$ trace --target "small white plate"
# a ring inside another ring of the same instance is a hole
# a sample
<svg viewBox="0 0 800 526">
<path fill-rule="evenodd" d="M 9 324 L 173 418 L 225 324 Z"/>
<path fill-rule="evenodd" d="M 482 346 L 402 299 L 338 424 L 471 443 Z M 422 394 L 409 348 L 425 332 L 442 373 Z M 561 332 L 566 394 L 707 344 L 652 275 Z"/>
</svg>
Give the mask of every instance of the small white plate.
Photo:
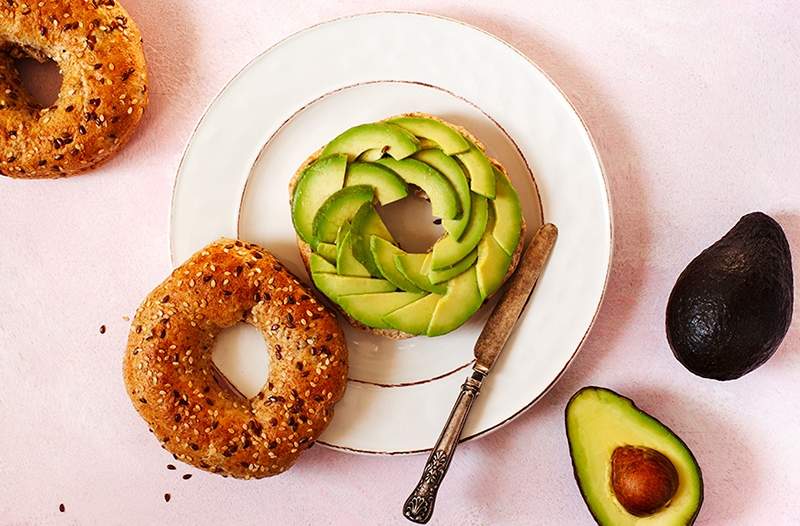
<svg viewBox="0 0 800 526">
<path fill-rule="evenodd" d="M 422 14 L 387 12 L 349 17 L 318 25 L 291 36 L 255 59 L 220 93 L 198 125 L 180 166 L 173 197 L 171 231 L 172 259 L 177 265 L 202 246 L 221 236 L 239 237 L 265 246 L 303 279 L 307 279 L 297 251 L 289 210 L 288 183 L 300 163 L 312 152 L 349 126 L 411 111 L 430 112 L 469 129 L 486 144 L 489 154 L 503 162 L 522 198 L 529 236 L 542 222 L 542 215 L 561 232 L 551 259 L 516 330 L 478 400 L 462 436 L 473 439 L 508 422 L 539 399 L 562 374 L 584 340 L 602 300 L 610 264 L 612 237 L 609 199 L 601 164 L 587 129 L 563 94 L 541 70 L 511 46 L 480 30 L 457 21 Z M 347 329 L 351 366 L 349 387 L 320 443 L 351 452 L 390 454 L 421 452 L 433 446 L 472 361 L 472 348 L 492 305 L 487 304 L 467 325 L 444 337 L 392 341 Z M 264 384 L 265 344 L 254 329 L 243 326 L 226 332 L 216 347 L 229 349 L 214 359 L 237 386 L 250 395 Z M 412 201 L 388 218 L 390 228 L 406 248 L 420 250 L 435 234 L 428 204 Z"/>
</svg>

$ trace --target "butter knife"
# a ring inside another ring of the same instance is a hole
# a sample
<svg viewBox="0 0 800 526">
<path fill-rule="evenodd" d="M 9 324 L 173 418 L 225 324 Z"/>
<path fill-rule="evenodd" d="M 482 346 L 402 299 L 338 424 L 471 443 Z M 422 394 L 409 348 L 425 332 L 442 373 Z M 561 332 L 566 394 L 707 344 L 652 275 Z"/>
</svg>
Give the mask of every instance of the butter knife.
<svg viewBox="0 0 800 526">
<path fill-rule="evenodd" d="M 403 513 L 408 520 L 425 525 L 432 516 L 437 494 L 452 459 L 473 403 L 480 391 L 483 381 L 497 360 L 517 322 L 543 269 L 557 237 L 557 228 L 551 224 L 545 224 L 537 232 L 522 257 L 517 269 L 508 282 L 505 292 L 495 307 L 477 341 L 474 348 L 475 363 L 471 374 L 464 383 L 446 424 L 426 463 L 422 476 L 414 490 L 404 504 Z"/>
</svg>

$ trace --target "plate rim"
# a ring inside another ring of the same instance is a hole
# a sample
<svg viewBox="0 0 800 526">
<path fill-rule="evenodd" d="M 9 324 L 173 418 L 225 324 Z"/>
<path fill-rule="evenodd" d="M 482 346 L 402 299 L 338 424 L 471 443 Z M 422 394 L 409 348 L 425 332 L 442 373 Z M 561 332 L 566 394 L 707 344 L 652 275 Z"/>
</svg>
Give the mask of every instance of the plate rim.
<svg viewBox="0 0 800 526">
<path fill-rule="evenodd" d="M 175 269 L 174 230 L 175 203 L 177 186 L 190 149 L 199 129 L 206 119 L 210 111 L 230 86 L 251 69 L 257 62 L 280 46 L 320 27 L 356 18 L 380 15 L 410 15 L 433 18 L 456 24 L 477 31 L 502 44 L 518 55 L 539 72 L 561 96 L 575 114 L 589 141 L 600 171 L 604 190 L 605 205 L 608 212 L 609 243 L 606 270 L 600 295 L 592 317 L 584 333 L 570 357 L 559 372 L 543 390 L 527 404 L 503 420 L 485 429 L 459 439 L 459 443 L 478 439 L 504 427 L 527 411 L 549 393 L 570 367 L 581 350 L 597 321 L 601 308 L 605 301 L 613 267 L 615 244 L 615 216 L 608 175 L 596 141 L 581 113 L 567 94 L 541 66 L 515 46 L 506 40 L 478 26 L 449 16 L 416 10 L 391 10 L 377 10 L 355 13 L 324 20 L 303 28 L 282 38 L 254 56 L 218 90 L 206 105 L 186 141 L 173 181 L 169 213 L 169 255 L 171 267 Z M 372 456 L 404 456 L 430 452 L 433 447 L 414 450 L 394 451 L 384 451 L 366 450 L 327 443 L 317 439 L 316 443 L 326 448 L 347 453 Z M 534 175 L 534 184 L 538 186 Z M 545 211 L 540 208 L 543 217 Z"/>
</svg>

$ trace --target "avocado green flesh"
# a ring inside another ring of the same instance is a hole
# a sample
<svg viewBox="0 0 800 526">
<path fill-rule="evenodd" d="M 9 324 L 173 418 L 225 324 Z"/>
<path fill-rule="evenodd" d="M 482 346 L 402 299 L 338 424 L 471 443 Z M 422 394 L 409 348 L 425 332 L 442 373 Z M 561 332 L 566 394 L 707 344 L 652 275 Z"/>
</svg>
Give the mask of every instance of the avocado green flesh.
<svg viewBox="0 0 800 526">
<path fill-rule="evenodd" d="M 471 252 L 463 259 L 451 267 L 440 270 L 428 270 L 428 276 L 432 284 L 437 284 L 447 282 L 465 271 L 474 265 L 478 257 L 478 253 L 477 249 Z"/>
<path fill-rule="evenodd" d="M 374 261 L 380 272 L 383 277 L 404 291 L 418 293 L 424 290 L 417 286 L 402 274 L 396 266 L 394 256 L 406 253 L 390 242 L 376 236 L 370 236 L 370 250 Z"/>
<path fill-rule="evenodd" d="M 450 235 L 446 235 L 435 243 L 432 250 L 432 269 L 438 270 L 452 266 L 465 257 L 477 246 L 485 231 L 488 218 L 488 206 L 486 198 L 475 194 L 473 200 L 470 221 L 460 241 Z"/>
<path fill-rule="evenodd" d="M 514 254 L 520 241 L 522 218 L 519 196 L 512 186 L 506 175 L 495 169 L 496 187 L 496 198 L 491 201 L 495 219 L 491 230 L 494 237 L 510 257 Z"/>
<path fill-rule="evenodd" d="M 455 189 L 462 213 L 458 219 L 444 219 L 442 224 L 444 229 L 452 236 L 459 239 L 468 225 L 470 216 L 472 196 L 469 187 L 469 182 L 459 163 L 438 149 L 426 149 L 416 153 L 413 158 L 429 165 L 446 177 Z"/>
<path fill-rule="evenodd" d="M 377 164 L 389 168 L 408 183 L 416 186 L 423 190 L 430 200 L 433 215 L 445 219 L 454 219 L 461 213 L 458 197 L 453 187 L 445 176 L 427 164 L 414 159 L 406 159 L 399 161 L 389 158 L 378 160 Z"/>
<path fill-rule="evenodd" d="M 385 329 L 392 328 L 383 318 L 387 315 L 423 297 L 423 293 L 397 292 L 385 292 L 387 293 L 362 294 L 343 296 L 339 298 L 338 303 L 343 310 L 353 318 L 366 325 L 374 328 Z"/>
<path fill-rule="evenodd" d="M 431 255 L 430 253 L 424 254 L 402 253 L 394 256 L 395 266 L 403 276 L 419 288 L 433 293 L 442 294 L 446 293 L 447 287 L 442 284 L 435 284 L 431 283 L 427 273 L 424 269 L 429 268 Z"/>
<path fill-rule="evenodd" d="M 344 187 L 326 199 L 313 219 L 313 238 L 318 241 L 331 243 L 335 242 L 338 231 L 342 224 L 352 219 L 363 204 L 371 202 L 374 196 L 374 188 L 364 185 Z"/>
<path fill-rule="evenodd" d="M 408 195 L 407 187 L 404 181 L 391 170 L 377 164 L 362 162 L 353 162 L 347 168 L 344 186 L 367 185 L 373 187 L 378 200 L 382 205 L 386 205 L 404 198 Z"/>
<path fill-rule="evenodd" d="M 347 164 L 347 157 L 343 155 L 335 155 L 321 158 L 305 169 L 302 173 L 298 181 L 293 194 L 291 211 L 294 227 L 301 239 L 308 243 L 313 244 L 313 221 L 317 212 L 324 202 L 333 194 L 342 188 Z"/>
<path fill-rule="evenodd" d="M 473 267 L 448 282 L 447 292 L 437 304 L 427 331 L 427 336 L 438 336 L 451 332 L 465 323 L 480 307 L 483 301 L 478 285 L 475 268 Z"/>
<path fill-rule="evenodd" d="M 350 224 L 346 223 L 340 227 L 336 242 L 337 252 L 336 267 L 336 271 L 339 275 L 350 276 L 370 277 L 371 275 L 368 269 L 363 265 L 354 257 L 352 249 L 352 242 L 353 238 Z"/>
<path fill-rule="evenodd" d="M 455 155 L 465 166 L 469 175 L 471 190 L 476 193 L 490 199 L 494 198 L 496 194 L 494 172 L 491 163 L 486 156 L 480 149 L 473 145 L 470 150 L 464 153 Z"/>
<path fill-rule="evenodd" d="M 335 244 L 329 243 L 318 242 L 314 248 L 313 246 L 314 251 L 325 259 L 329 262 L 335 264 L 337 259 L 337 248 Z"/>
<path fill-rule="evenodd" d="M 566 427 L 576 480 L 590 511 L 601 526 L 657 525 L 664 526 L 688 525 L 693 524 L 703 500 L 703 485 L 701 471 L 694 457 L 683 441 L 659 421 L 640 410 L 628 399 L 606 389 L 588 386 L 575 394 L 566 408 Z M 679 481 L 677 491 L 668 505 L 646 517 L 637 517 L 627 512 L 616 499 L 611 484 L 611 456 L 615 448 L 626 445 L 648 447 L 666 456 L 676 468 Z"/>
<path fill-rule="evenodd" d="M 310 257 L 309 264 L 310 269 L 312 273 L 336 273 L 337 271 L 336 267 L 324 258 L 318 254 L 312 253 Z"/>
<path fill-rule="evenodd" d="M 357 159 L 358 161 L 367 162 L 374 162 L 384 156 L 384 152 L 382 148 L 374 148 L 366 151 L 359 155 Z"/>
<path fill-rule="evenodd" d="M 394 242 L 393 237 L 375 209 L 372 203 L 365 203 L 357 212 L 353 218 L 351 231 L 352 239 L 353 253 L 356 259 L 364 265 L 371 275 L 378 277 L 382 276 L 382 274 L 377 266 L 371 253 L 369 241 L 370 237 L 375 236 L 386 240 L 390 242 Z"/>
<path fill-rule="evenodd" d="M 400 127 L 386 123 L 371 123 L 353 127 L 342 133 L 331 141 L 322 152 L 322 156 L 341 153 L 347 155 L 350 160 L 354 159 L 366 151 L 373 149 L 379 149 L 386 152 L 395 159 L 402 159 L 411 155 L 418 150 L 418 141 L 412 134 Z"/>
<path fill-rule="evenodd" d="M 394 329 L 414 335 L 421 335 L 426 333 L 437 304 L 442 297 L 437 294 L 429 294 L 420 299 L 384 316 L 385 323 Z"/>
<path fill-rule="evenodd" d="M 362 277 L 344 276 L 328 273 L 312 273 L 312 279 L 316 287 L 324 294 L 338 304 L 339 297 L 355 294 L 368 294 L 395 291 L 395 286 L 386 280 Z"/>
<path fill-rule="evenodd" d="M 409 131 L 415 136 L 431 140 L 438 144 L 447 155 L 451 155 L 468 151 L 471 148 L 469 142 L 456 130 L 444 123 L 433 119 L 422 117 L 399 117 L 388 121 Z"/>
<path fill-rule="evenodd" d="M 475 267 L 480 291 L 483 298 L 487 298 L 496 292 L 501 286 L 512 261 L 512 258 L 503 249 L 491 235 L 487 232 L 482 239 L 477 248 L 477 262 Z"/>
</svg>

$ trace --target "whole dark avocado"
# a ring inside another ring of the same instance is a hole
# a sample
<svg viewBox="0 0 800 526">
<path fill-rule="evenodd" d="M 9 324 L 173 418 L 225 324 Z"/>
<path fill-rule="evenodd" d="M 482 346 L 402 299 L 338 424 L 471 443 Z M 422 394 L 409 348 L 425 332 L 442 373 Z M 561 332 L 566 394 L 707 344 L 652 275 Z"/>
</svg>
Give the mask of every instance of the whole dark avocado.
<svg viewBox="0 0 800 526">
<path fill-rule="evenodd" d="M 725 236 L 698 255 L 680 275 L 670 295 L 666 313 L 666 329 L 668 341 L 675 356 L 687 369 L 700 376 L 720 380 L 736 379 L 760 366 L 774 354 L 789 328 L 793 309 L 793 278 L 790 248 L 781 226 L 772 218 L 762 212 L 754 212 L 744 216 Z"/>
</svg>

